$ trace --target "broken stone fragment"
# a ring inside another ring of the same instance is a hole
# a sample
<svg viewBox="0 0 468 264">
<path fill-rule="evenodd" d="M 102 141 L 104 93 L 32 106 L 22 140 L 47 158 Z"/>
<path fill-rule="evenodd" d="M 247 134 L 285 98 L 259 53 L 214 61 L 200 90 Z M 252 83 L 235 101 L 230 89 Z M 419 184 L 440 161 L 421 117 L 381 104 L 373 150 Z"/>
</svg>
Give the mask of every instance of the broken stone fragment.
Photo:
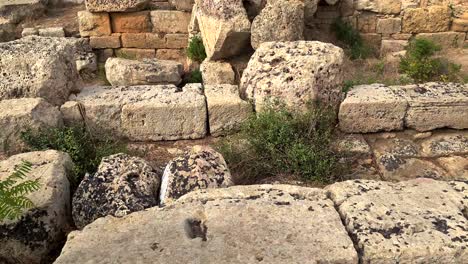
<svg viewBox="0 0 468 264">
<path fill-rule="evenodd" d="M 124 154 L 118 154 L 103 158 L 96 173 L 86 175 L 76 191 L 73 198 L 73 219 L 76 226 L 80 229 L 91 223 L 98 218 L 110 215 L 117 217 L 122 217 L 133 212 L 140 211 L 158 204 L 157 192 L 160 184 L 160 173 L 151 167 L 147 162 L 140 158 L 131 156 Z"/>
<path fill-rule="evenodd" d="M 201 189 L 218 188 L 224 188 L 233 185 L 230 172 L 222 155 L 210 147 L 202 146 L 196 146 L 182 156 L 175 159 L 168 163 L 163 174 L 160 195 L 160 203 L 165 204 L 175 200 L 190 192 Z"/>
<path fill-rule="evenodd" d="M 44 263 L 50 260 L 50 253 L 58 248 L 66 237 L 67 233 L 71 230 L 71 211 L 69 181 L 68 179 L 71 175 L 73 164 L 68 154 L 52 150 L 45 151 L 31 152 L 12 156 L 6 160 L 0 162 L 0 181 L 4 180 L 12 174 L 15 167 L 26 161 L 32 163 L 32 169 L 26 176 L 25 180 L 38 180 L 40 184 L 40 189 L 29 194 L 27 196 L 34 204 L 33 208 L 25 210 L 17 220 L 0 220 L 0 263 Z"/>
</svg>

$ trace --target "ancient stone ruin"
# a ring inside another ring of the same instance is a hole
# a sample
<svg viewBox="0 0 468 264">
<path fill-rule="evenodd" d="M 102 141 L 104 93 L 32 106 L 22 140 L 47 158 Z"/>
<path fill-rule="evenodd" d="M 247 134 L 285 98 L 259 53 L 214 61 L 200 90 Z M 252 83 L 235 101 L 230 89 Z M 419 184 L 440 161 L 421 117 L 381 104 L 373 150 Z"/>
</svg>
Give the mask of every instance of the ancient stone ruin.
<svg viewBox="0 0 468 264">
<path fill-rule="evenodd" d="M 468 263 L 468 2 L 463 0 L 35 0 L 0 0 L 0 264 L 151 263 L 368 263 Z M 411 70 L 403 71 L 404 61 L 412 60 Z M 433 49 L 427 58 L 423 52 Z"/>
</svg>

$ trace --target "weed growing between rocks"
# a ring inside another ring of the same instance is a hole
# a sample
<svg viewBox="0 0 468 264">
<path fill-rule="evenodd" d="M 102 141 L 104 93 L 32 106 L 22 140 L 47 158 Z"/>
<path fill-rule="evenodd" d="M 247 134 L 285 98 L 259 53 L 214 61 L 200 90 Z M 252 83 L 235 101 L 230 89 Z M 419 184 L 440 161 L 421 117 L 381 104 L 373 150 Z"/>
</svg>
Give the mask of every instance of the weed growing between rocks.
<svg viewBox="0 0 468 264">
<path fill-rule="evenodd" d="M 428 39 L 420 38 L 416 38 L 410 42 L 405 56 L 401 59 L 399 67 L 401 73 L 405 74 L 412 78 L 417 82 L 437 81 L 454 82 L 463 82 L 463 77 L 460 76 L 461 65 L 454 64 L 442 58 L 434 58 L 434 55 L 441 50 L 441 47 Z"/>
<path fill-rule="evenodd" d="M 338 162 L 339 157 L 332 152 L 331 145 L 336 119 L 335 113 L 330 107 L 312 106 L 305 112 L 292 112 L 283 106 L 277 107 L 268 106 L 263 111 L 252 117 L 243 124 L 239 133 L 224 139 L 218 144 L 218 149 L 223 155 L 232 173 L 239 179 L 248 183 L 253 183 L 264 178 L 280 175 L 294 175 L 305 181 L 314 182 L 328 183 L 340 180 L 339 175 L 344 165 Z"/>
<path fill-rule="evenodd" d="M 365 43 L 360 34 L 351 24 L 346 22 L 341 19 L 336 19 L 332 25 L 332 30 L 334 31 L 337 38 L 340 41 L 350 50 L 350 58 L 354 60 L 355 59 L 364 59 L 370 56 L 372 52 L 370 47 Z"/>
<path fill-rule="evenodd" d="M 35 132 L 31 130 L 24 131 L 20 134 L 22 139 L 32 151 L 38 151 L 51 149 L 61 151 L 69 154 L 74 164 L 73 175 L 70 180 L 72 187 L 77 187 L 86 173 L 95 173 L 103 157 L 118 153 L 127 152 L 126 146 L 122 143 L 105 137 L 100 137 L 99 141 L 93 138 L 90 132 L 83 126 L 76 125 L 67 127 L 46 129 Z"/>
<path fill-rule="evenodd" d="M 202 40 L 200 36 L 196 36 L 192 37 L 189 43 L 187 50 L 187 55 L 192 61 L 201 62 L 205 60 L 207 56 L 204 45 Z"/>
<path fill-rule="evenodd" d="M 202 83 L 203 81 L 202 74 L 200 70 L 196 69 L 194 70 L 192 70 L 188 75 L 187 79 L 185 83 Z"/>
<path fill-rule="evenodd" d="M 0 180 L 0 222 L 6 219 L 15 219 L 19 217 L 24 209 L 30 208 L 34 206 L 31 200 L 26 196 L 29 194 L 40 189 L 40 183 L 36 180 L 24 180 L 29 172 L 31 171 L 32 165 L 31 163 L 24 161 L 23 163 L 16 167 L 12 174 L 4 180 Z"/>
</svg>

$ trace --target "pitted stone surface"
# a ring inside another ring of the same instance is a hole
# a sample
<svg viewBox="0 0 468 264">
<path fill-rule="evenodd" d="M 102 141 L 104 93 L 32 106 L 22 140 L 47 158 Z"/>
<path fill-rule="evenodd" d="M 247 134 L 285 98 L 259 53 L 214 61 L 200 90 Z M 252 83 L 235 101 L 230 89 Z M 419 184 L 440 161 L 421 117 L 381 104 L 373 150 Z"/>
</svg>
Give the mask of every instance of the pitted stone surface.
<svg viewBox="0 0 468 264">
<path fill-rule="evenodd" d="M 236 186 L 225 189 L 212 189 L 199 191 L 186 195 L 176 202 L 163 208 L 153 208 L 146 211 L 134 213 L 123 218 L 108 217 L 99 219 L 82 230 L 71 233 L 60 257 L 56 260 L 55 264 L 100 262 L 105 263 L 119 262 L 124 263 L 162 263 L 166 264 L 179 263 L 279 263 L 358 263 L 358 256 L 332 203 L 326 196 L 324 190 L 282 185 L 258 185 L 256 186 Z M 122 247 L 126 250 L 114 250 Z"/>
<path fill-rule="evenodd" d="M 44 263 L 51 251 L 56 249 L 65 237 L 66 233 L 70 231 L 71 223 L 71 212 L 69 182 L 67 177 L 71 176 L 71 172 L 73 164 L 70 158 L 66 153 L 50 150 L 49 151 L 31 152 L 13 156 L 6 160 L 0 162 L 0 180 L 4 180 L 6 177 L 10 176 L 16 166 L 20 165 L 23 161 L 27 161 L 33 164 L 31 172 L 27 174 L 27 180 L 38 180 L 41 185 L 39 190 L 28 195 L 28 198 L 34 203 L 34 207 L 23 212 L 20 218 L 16 220 L 8 220 L 0 221 L 0 263 Z"/>
<path fill-rule="evenodd" d="M 453 155 L 462 154 L 468 154 L 468 132 L 464 131 L 459 131 L 461 132 L 455 133 L 439 134 L 429 138 L 421 142 L 423 156 L 428 157 L 433 157 Z"/>
<path fill-rule="evenodd" d="M 85 2 L 88 11 L 93 12 L 128 12 L 141 10 L 145 8 L 150 0 L 117 0 L 119 1 L 113 0 L 86 0 Z"/>
<path fill-rule="evenodd" d="M 451 177 L 455 179 L 462 180 L 468 180 L 468 156 L 453 156 L 449 157 L 442 157 L 437 159 L 437 163 L 449 173 Z"/>
<path fill-rule="evenodd" d="M 403 86 L 395 86 L 391 87 L 395 92 L 402 96 L 407 100 L 409 107 L 405 119 L 405 126 L 420 131 L 426 131 L 446 127 L 461 129 L 468 128 L 468 84 L 450 83 L 426 83 L 426 84 Z"/>
<path fill-rule="evenodd" d="M 109 58 L 105 64 L 107 80 L 114 86 L 123 86 L 146 85 L 169 84 L 179 85 L 182 82 L 183 66 L 182 64 L 174 61 L 159 60 L 153 59 L 147 59 L 140 61 L 118 58 Z"/>
<path fill-rule="evenodd" d="M 38 98 L 25 98 L 21 99 L 0 100 L 0 152 L 6 152 L 13 153 L 21 151 L 24 147 L 24 143 L 21 139 L 21 132 L 28 130 L 34 131 L 44 129 L 61 126 L 63 123 L 61 115 L 59 110 L 45 101 L 44 99 Z"/>
<path fill-rule="evenodd" d="M 407 107 L 407 103 L 404 98 L 394 93 L 390 88 L 380 84 L 374 84 L 370 85 L 354 86 L 348 93 L 346 98 L 341 104 L 339 112 L 339 125 L 341 130 L 348 133 L 363 133 L 383 131 L 401 130 L 404 126 L 404 119 Z"/>
<path fill-rule="evenodd" d="M 468 257 L 468 251 L 466 247 L 468 243 L 468 221 L 465 214 L 467 206 L 468 196 L 466 195 L 468 187 L 467 183 L 459 182 L 448 183 L 435 181 L 430 179 L 418 179 L 411 181 L 396 183 L 369 181 L 352 181 L 337 183 L 326 188 L 331 198 L 335 203 L 346 226 L 361 254 L 362 263 L 463 263 Z"/>
<path fill-rule="evenodd" d="M 451 178 L 443 169 L 432 162 L 427 160 L 416 158 L 407 158 L 393 154 L 388 153 L 377 157 L 377 165 L 381 173 L 384 180 L 393 181 L 399 181 L 412 179 L 419 178 L 428 178 L 440 180 L 455 179 L 459 179 L 459 177 Z"/>
<path fill-rule="evenodd" d="M 296 41 L 294 42 L 271 42 L 263 43 L 255 52 L 242 76 L 240 90 L 250 99 L 254 100 L 257 111 L 261 109 L 267 101 L 278 99 L 291 108 L 300 109 L 304 109 L 309 101 L 319 100 L 324 103 L 338 104 L 340 99 L 342 78 L 342 65 L 344 57 L 344 53 L 342 49 L 330 44 L 314 41 Z"/>
<path fill-rule="evenodd" d="M 205 60 L 200 66 L 200 70 L 202 74 L 203 82 L 204 85 L 233 84 L 234 86 L 235 82 L 235 75 L 234 71 L 232 67 L 229 62 L 215 61 Z"/>
<path fill-rule="evenodd" d="M 250 41 L 250 32 L 251 24 L 247 16 L 242 0 L 197 0 L 197 19 L 199 27 L 208 58 L 212 60 L 217 60 L 231 57 L 237 55 L 243 51 Z"/>
<path fill-rule="evenodd" d="M 59 105 L 65 102 L 71 92 L 79 90 L 79 76 L 76 67 L 75 58 L 81 44 L 81 40 L 75 40 L 63 38 L 47 38 L 31 36 L 14 41 L 5 43 L 0 43 L 0 100 L 28 97 L 40 97 L 46 99 L 50 104 Z"/>
<path fill-rule="evenodd" d="M 87 124 L 97 133 L 107 132 L 111 131 L 113 135 L 129 139 L 133 141 L 150 141 L 203 138 L 207 132 L 206 126 L 207 116 L 206 102 L 200 84 L 192 84 L 180 89 L 173 85 L 138 86 L 100 87 L 89 87 L 61 107 L 61 111 L 67 123 L 82 121 L 79 109 L 80 103 L 85 111 Z"/>
<path fill-rule="evenodd" d="M 182 156 L 175 159 L 168 163 L 163 174 L 160 195 L 160 203 L 164 204 L 177 199 L 190 192 L 201 189 L 216 188 L 223 188 L 233 185 L 230 172 L 226 163 L 221 154 L 209 147 L 203 146 L 196 146 Z"/>
<path fill-rule="evenodd" d="M 226 135 L 239 129 L 242 123 L 250 117 L 253 113 L 253 109 L 250 103 L 242 100 L 239 95 L 239 90 L 237 85 L 232 85 L 225 84 L 221 85 L 206 85 L 204 86 L 207 103 L 209 119 L 210 133 L 213 136 L 217 136 Z"/>
<path fill-rule="evenodd" d="M 133 212 L 139 211 L 158 205 L 157 193 L 160 182 L 160 174 L 141 158 L 129 156 L 125 154 L 116 154 L 103 159 L 96 173 L 92 175 L 87 174 L 79 186 L 73 197 L 73 218 L 76 226 L 80 229 L 91 223 L 98 218 L 110 215 L 117 217 L 122 217 Z"/>
<path fill-rule="evenodd" d="M 5 18 L 12 22 L 12 23 L 17 24 L 27 18 L 35 18 L 44 14 L 48 0 L 0 0 L 0 18 Z"/>
<path fill-rule="evenodd" d="M 304 3 L 298 0 L 284 0 L 274 1 L 270 0 L 260 13 L 254 20 L 252 23 L 251 34 L 251 43 L 253 48 L 257 49 L 261 43 L 275 41 L 293 41 L 304 40 L 304 27 L 305 23 L 304 20 L 305 8 Z"/>
</svg>

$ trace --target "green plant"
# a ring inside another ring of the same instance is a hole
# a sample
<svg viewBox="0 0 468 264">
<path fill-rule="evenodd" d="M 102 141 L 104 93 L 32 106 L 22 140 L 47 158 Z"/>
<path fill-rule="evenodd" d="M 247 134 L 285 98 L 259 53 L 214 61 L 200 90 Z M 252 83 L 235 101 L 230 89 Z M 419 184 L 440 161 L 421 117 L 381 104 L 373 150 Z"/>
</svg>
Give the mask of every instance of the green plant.
<svg viewBox="0 0 468 264">
<path fill-rule="evenodd" d="M 74 163 L 73 176 L 70 180 L 73 186 L 77 186 L 86 173 L 94 173 L 103 157 L 117 153 L 126 152 L 126 147 L 120 142 L 108 139 L 104 136 L 98 141 L 93 138 L 90 132 L 83 126 L 76 125 L 74 126 L 59 128 L 51 128 L 38 131 L 26 130 L 21 133 L 22 140 L 28 145 L 31 150 L 43 150 L 52 149 L 68 153 Z"/>
<path fill-rule="evenodd" d="M 194 70 L 192 71 L 191 71 L 189 76 L 186 82 L 187 83 L 202 83 L 203 81 L 202 74 L 200 70 Z"/>
<path fill-rule="evenodd" d="M 350 23 L 346 22 L 339 18 L 333 22 L 331 29 L 335 32 L 335 34 L 338 40 L 342 42 L 346 47 L 350 49 L 350 55 L 351 59 L 364 59 L 368 57 L 371 53 L 371 49 L 365 43 L 360 34 Z"/>
<path fill-rule="evenodd" d="M 336 118 L 335 113 L 331 108 L 312 104 L 306 112 L 293 112 L 282 106 L 274 106 L 270 105 L 256 115 L 247 120 L 242 126 L 241 131 L 236 135 L 223 139 L 219 144 L 218 149 L 224 156 L 233 173 L 239 178 L 249 182 L 254 182 L 260 178 L 285 174 L 297 176 L 307 181 L 330 182 L 337 180 L 338 172 L 341 167 L 336 156 L 331 150 L 330 146 L 333 136 L 333 130 Z"/>
<path fill-rule="evenodd" d="M 25 196 L 37 190 L 40 188 L 40 184 L 37 179 L 35 180 L 24 180 L 29 172 L 31 171 L 32 164 L 24 160 L 23 163 L 16 167 L 11 175 L 4 180 L 0 181 L 0 221 L 7 219 L 15 219 L 19 217 L 24 209 L 30 208 L 34 206 L 31 200 Z"/>
<path fill-rule="evenodd" d="M 434 55 L 441 50 L 441 47 L 430 40 L 422 38 L 417 38 L 412 40 L 407 48 L 406 55 L 401 59 L 399 67 L 401 72 L 412 78 L 418 82 L 433 81 L 459 81 L 460 79 L 459 74 L 462 66 L 450 62 L 443 58 L 434 58 Z"/>
<path fill-rule="evenodd" d="M 205 60 L 207 56 L 204 45 L 202 40 L 200 36 L 196 36 L 192 37 L 189 43 L 187 50 L 187 57 L 194 61 L 201 62 Z"/>
</svg>

